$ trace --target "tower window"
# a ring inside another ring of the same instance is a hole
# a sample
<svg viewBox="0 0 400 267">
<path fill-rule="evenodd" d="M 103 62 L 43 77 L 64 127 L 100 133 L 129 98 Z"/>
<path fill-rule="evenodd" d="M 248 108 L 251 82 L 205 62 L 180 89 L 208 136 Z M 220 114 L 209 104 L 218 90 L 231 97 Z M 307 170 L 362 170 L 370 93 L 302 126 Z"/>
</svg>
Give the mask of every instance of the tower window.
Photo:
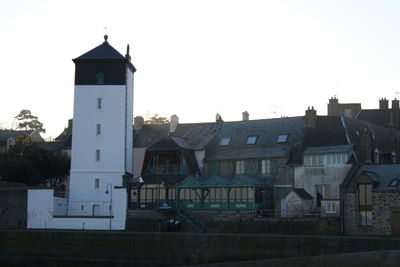
<svg viewBox="0 0 400 267">
<path fill-rule="evenodd" d="M 100 179 L 99 178 L 95 178 L 95 189 L 99 189 L 100 185 Z"/>
<path fill-rule="evenodd" d="M 97 98 L 97 108 L 98 110 L 102 109 L 102 98 Z"/>
<path fill-rule="evenodd" d="M 96 161 L 100 161 L 100 150 L 96 150 Z"/>
<path fill-rule="evenodd" d="M 97 124 L 96 127 L 96 134 L 97 136 L 101 135 L 101 124 Z"/>
<path fill-rule="evenodd" d="M 102 72 L 100 72 L 96 74 L 96 83 L 99 85 L 103 85 L 104 83 L 104 73 Z"/>
</svg>

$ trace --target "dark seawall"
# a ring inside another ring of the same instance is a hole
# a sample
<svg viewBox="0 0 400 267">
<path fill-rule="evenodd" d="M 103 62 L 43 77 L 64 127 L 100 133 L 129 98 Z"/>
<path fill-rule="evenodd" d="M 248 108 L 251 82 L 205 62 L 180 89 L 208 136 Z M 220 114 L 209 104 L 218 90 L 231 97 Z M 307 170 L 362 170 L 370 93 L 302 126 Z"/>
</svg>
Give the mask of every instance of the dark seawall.
<svg viewBox="0 0 400 267">
<path fill-rule="evenodd" d="M 111 265 L 116 266 L 134 265 L 147 266 L 161 266 L 220 262 L 246 260 L 308 256 L 378 250 L 400 250 L 400 238 L 324 236 L 278 235 L 244 234 L 219 234 L 171 233 L 116 232 L 98 231 L 20 231 L 0 231 L 0 263 L 13 265 L 40 264 L 46 263 L 55 266 L 63 266 L 70 265 L 79 266 L 95 264 L 99 266 Z"/>
</svg>

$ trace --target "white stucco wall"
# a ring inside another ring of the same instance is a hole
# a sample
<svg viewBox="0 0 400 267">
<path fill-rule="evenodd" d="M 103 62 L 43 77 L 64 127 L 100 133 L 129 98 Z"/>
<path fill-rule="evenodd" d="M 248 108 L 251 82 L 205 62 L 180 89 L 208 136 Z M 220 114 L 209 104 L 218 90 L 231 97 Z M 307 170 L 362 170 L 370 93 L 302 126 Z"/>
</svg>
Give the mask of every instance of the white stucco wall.
<svg viewBox="0 0 400 267">
<path fill-rule="evenodd" d="M 61 217 L 54 217 L 54 204 L 53 189 L 32 189 L 28 190 L 28 210 L 27 215 L 28 220 L 27 225 L 27 229 L 73 229 L 96 230 L 124 230 L 125 228 L 126 213 L 127 207 L 127 196 L 126 189 L 123 188 L 113 189 L 112 213 L 113 217 L 73 217 L 69 216 Z"/>
<path fill-rule="evenodd" d="M 300 198 L 296 193 L 292 192 L 291 191 L 281 203 L 281 204 L 285 206 L 282 206 L 282 216 L 285 217 L 300 217 L 309 214 L 312 207 L 312 200 L 304 199 Z"/>
<path fill-rule="evenodd" d="M 67 198 L 55 197 L 54 198 L 54 215 L 67 215 L 68 201 L 68 199 Z"/>
<path fill-rule="evenodd" d="M 302 166 L 298 167 L 295 167 L 295 188 L 303 188 L 313 196 L 314 200 L 313 205 L 316 206 L 317 193 L 316 190 L 316 185 L 326 184 L 330 184 L 331 194 L 330 199 L 340 199 L 340 186 L 351 167 L 351 164 L 346 164 L 344 165 L 338 165 L 315 167 L 306 167 Z"/>
<path fill-rule="evenodd" d="M 193 153 L 195 153 L 195 157 L 199 168 L 202 172 L 203 171 L 204 163 L 205 154 L 205 150 L 198 150 Z"/>
</svg>

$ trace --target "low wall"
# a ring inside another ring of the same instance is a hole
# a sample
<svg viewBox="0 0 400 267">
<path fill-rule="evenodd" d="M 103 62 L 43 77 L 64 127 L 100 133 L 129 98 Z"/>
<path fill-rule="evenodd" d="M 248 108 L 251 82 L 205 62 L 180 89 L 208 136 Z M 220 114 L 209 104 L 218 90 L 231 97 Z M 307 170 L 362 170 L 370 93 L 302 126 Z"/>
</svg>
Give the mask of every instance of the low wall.
<svg viewBox="0 0 400 267">
<path fill-rule="evenodd" d="M 0 263 L 27 264 L 38 264 L 43 263 L 57 265 L 68 264 L 76 266 L 83 266 L 90 263 L 98 265 L 109 264 L 116 266 L 135 264 L 142 266 L 163 266 L 185 264 L 193 264 L 219 262 L 307 256 L 379 250 L 394 250 L 400 248 L 400 239 L 394 238 L 371 238 L 332 236 L 258 235 L 252 234 L 204 234 L 182 233 L 146 233 L 98 231 L 27 231 L 0 231 Z"/>
<path fill-rule="evenodd" d="M 94 230 L 125 230 L 126 212 L 126 189 L 114 189 L 114 196 L 112 204 L 113 210 L 112 212 L 113 216 L 55 216 L 59 213 L 54 210 L 54 189 L 28 189 L 27 228 L 30 229 L 71 229 Z"/>
<path fill-rule="evenodd" d="M 324 235 L 339 235 L 341 229 L 340 218 L 334 217 L 317 217 L 287 218 L 254 216 L 254 212 L 239 211 L 204 211 L 192 212 L 190 213 L 198 219 L 207 232 L 218 233 L 249 233 L 272 234 L 301 234 Z M 164 218 L 180 220 L 183 224 L 182 231 L 191 232 L 196 231 L 185 220 L 175 213 L 163 213 L 155 211 L 147 211 L 139 210 L 137 211 L 129 210 L 126 223 L 126 229 L 132 231 L 158 231 L 158 224 L 159 220 Z"/>
</svg>

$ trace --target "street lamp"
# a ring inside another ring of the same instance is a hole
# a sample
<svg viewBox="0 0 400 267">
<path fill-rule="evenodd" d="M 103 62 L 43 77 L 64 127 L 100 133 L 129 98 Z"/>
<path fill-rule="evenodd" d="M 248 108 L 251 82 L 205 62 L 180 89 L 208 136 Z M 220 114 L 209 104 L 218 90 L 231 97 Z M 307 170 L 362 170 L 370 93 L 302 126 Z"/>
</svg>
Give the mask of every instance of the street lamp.
<svg viewBox="0 0 400 267">
<path fill-rule="evenodd" d="M 111 183 L 107 183 L 105 194 L 109 194 L 110 193 L 110 203 L 109 207 L 110 215 L 110 229 L 111 231 L 112 215 L 112 194 L 113 188 L 111 187 L 113 187 Z M 108 189 L 109 185 L 110 187 L 110 191 Z"/>
</svg>

